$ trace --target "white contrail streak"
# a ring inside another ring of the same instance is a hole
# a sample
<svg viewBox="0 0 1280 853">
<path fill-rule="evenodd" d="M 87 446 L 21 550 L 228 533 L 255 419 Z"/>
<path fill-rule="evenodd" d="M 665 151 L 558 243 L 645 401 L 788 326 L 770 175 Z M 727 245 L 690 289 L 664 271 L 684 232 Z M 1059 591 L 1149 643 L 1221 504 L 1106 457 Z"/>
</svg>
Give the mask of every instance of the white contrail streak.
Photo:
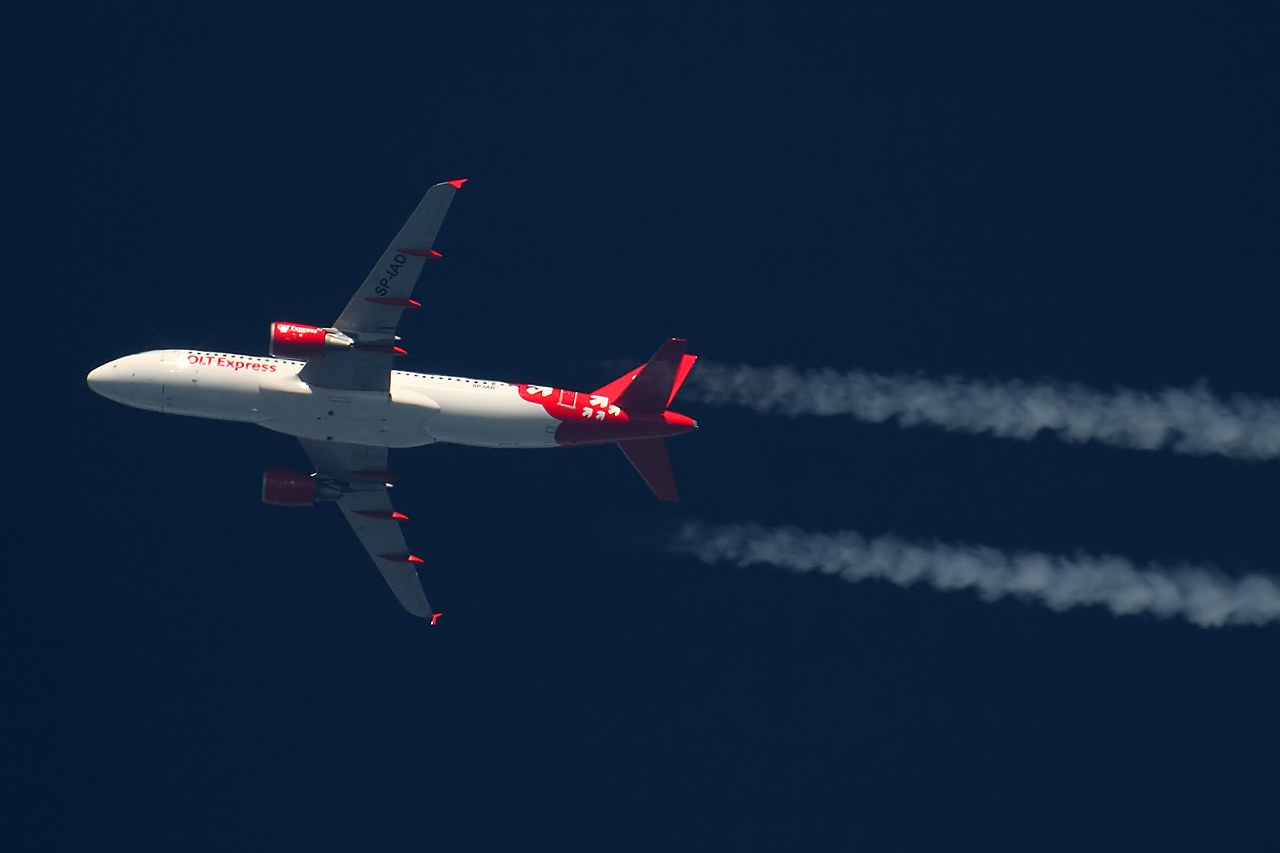
<svg viewBox="0 0 1280 853">
<path fill-rule="evenodd" d="M 1095 441 L 1118 447 L 1144 450 L 1167 449 L 1190 455 L 1217 454 L 1246 461 L 1280 458 L 1280 401 L 1241 395 L 1221 400 L 1202 385 L 1187 389 L 1172 388 L 1153 393 L 1122 389 L 1107 393 L 1078 385 L 1048 382 L 994 381 L 947 377 L 940 380 L 902 374 L 887 375 L 855 370 L 843 373 L 828 369 L 801 373 L 790 367 L 759 368 L 700 362 L 681 391 L 682 398 L 717 404 L 730 404 L 790 415 L 848 415 L 874 424 L 894 419 L 903 426 L 930 424 L 955 432 L 978 433 L 1029 440 L 1043 429 L 1069 442 Z"/>
<path fill-rule="evenodd" d="M 1078 555 L 1073 557 L 1036 552 L 1007 553 L 990 547 L 937 543 L 912 543 L 888 534 L 869 540 L 854 532 L 816 533 L 789 527 L 767 528 L 752 524 L 709 525 L 693 522 L 685 524 L 667 545 L 668 551 L 695 557 L 709 564 L 723 562 L 741 566 L 768 564 L 800 573 L 816 571 L 854 582 L 877 577 L 904 587 L 923 582 L 943 591 L 973 589 L 983 601 L 994 601 L 1008 596 L 1041 602 L 1057 612 L 1083 605 L 1102 605 L 1116 615 L 1145 614 L 1160 618 L 1179 617 L 1204 628 L 1231 625 L 1261 625 L 1280 621 L 1280 580 L 1256 574 L 1233 579 L 1213 567 L 1151 565 L 1139 568 L 1123 557 Z"/>
</svg>

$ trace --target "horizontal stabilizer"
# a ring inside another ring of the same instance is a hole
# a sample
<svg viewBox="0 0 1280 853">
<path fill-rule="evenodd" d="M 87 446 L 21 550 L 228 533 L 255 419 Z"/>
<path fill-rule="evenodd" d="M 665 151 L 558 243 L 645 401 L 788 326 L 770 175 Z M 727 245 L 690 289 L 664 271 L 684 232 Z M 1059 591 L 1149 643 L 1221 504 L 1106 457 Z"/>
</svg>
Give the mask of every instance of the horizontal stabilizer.
<svg viewBox="0 0 1280 853">
<path fill-rule="evenodd" d="M 661 500 L 675 502 L 679 500 L 674 477 L 664 439 L 660 438 L 653 438 L 618 442 L 619 447 L 656 496 Z"/>
</svg>

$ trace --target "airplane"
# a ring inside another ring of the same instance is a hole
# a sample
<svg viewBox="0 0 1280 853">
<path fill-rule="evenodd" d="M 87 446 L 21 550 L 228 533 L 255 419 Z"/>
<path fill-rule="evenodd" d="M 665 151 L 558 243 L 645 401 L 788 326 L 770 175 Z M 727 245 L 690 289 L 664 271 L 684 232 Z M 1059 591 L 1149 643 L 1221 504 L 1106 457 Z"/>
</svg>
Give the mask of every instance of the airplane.
<svg viewBox="0 0 1280 853">
<path fill-rule="evenodd" d="M 397 477 L 389 470 L 389 450 L 442 442 L 492 448 L 543 448 L 616 443 L 659 500 L 679 500 L 664 439 L 697 429 L 696 421 L 668 408 L 696 360 L 683 339 L 667 339 L 648 363 L 589 393 L 536 385 L 392 370 L 393 358 L 406 354 L 396 333 L 403 311 L 421 306 L 411 296 L 422 269 L 442 255 L 433 248 L 440 225 L 465 178 L 433 185 L 331 327 L 317 327 L 287 321 L 270 324 L 268 357 L 179 349 L 156 350 L 125 356 L 101 365 L 87 375 L 87 385 L 99 395 L 133 408 L 212 419 L 246 422 L 298 438 L 315 471 L 310 476 L 283 467 L 263 471 L 261 500 L 282 507 L 306 507 L 328 501 L 338 506 L 404 610 L 435 624 L 441 614 L 431 609 L 415 567 L 424 561 L 411 553 L 399 526 L 408 516 L 394 509 L 388 489 Z"/>
</svg>

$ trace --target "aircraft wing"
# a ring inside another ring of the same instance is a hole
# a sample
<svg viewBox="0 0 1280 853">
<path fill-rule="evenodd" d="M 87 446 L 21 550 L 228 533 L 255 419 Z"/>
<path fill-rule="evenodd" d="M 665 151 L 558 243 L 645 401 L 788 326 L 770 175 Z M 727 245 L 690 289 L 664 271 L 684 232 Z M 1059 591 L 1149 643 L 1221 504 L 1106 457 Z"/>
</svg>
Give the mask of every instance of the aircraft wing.
<svg viewBox="0 0 1280 853">
<path fill-rule="evenodd" d="M 388 391 L 398 322 L 405 308 L 420 304 L 411 299 L 415 285 L 425 264 L 440 254 L 432 249 L 438 231 L 454 196 L 466 179 L 438 183 L 430 189 L 335 322 L 333 327 L 356 339 L 360 347 L 327 352 L 324 357 L 310 361 L 299 375 L 308 384 L 337 389 Z"/>
<path fill-rule="evenodd" d="M 305 439 L 299 440 L 321 479 L 335 483 L 344 492 L 336 503 L 401 605 L 414 616 L 435 619 L 415 569 L 416 557 L 411 558 L 398 521 L 393 518 L 394 509 L 385 483 L 387 470 L 388 449 L 380 447 Z M 372 476 L 353 476 L 353 472 Z"/>
</svg>

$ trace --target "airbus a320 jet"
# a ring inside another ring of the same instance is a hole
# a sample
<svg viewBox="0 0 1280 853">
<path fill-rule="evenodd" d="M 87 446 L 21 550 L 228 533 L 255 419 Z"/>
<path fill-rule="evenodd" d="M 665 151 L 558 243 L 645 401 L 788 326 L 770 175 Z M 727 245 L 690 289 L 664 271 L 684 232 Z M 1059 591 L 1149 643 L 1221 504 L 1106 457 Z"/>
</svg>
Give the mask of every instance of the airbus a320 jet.
<svg viewBox="0 0 1280 853">
<path fill-rule="evenodd" d="M 437 622 L 415 569 L 423 560 L 409 552 L 399 525 L 408 517 L 394 509 L 390 496 L 389 450 L 442 442 L 496 448 L 539 448 L 616 443 L 659 499 L 678 500 L 664 439 L 696 429 L 695 421 L 668 408 L 695 361 L 682 339 L 668 339 L 645 365 L 590 393 L 533 385 L 424 374 L 391 369 L 394 357 L 405 354 L 396 331 L 404 310 L 421 306 L 411 296 L 422 268 L 441 254 L 433 249 L 438 230 L 463 179 L 436 184 L 428 192 L 331 327 L 319 327 L 280 321 L 270 325 L 270 357 L 171 349 L 129 355 L 104 364 L 88 374 L 87 383 L 98 394 L 128 406 L 167 413 L 251 423 L 298 438 L 316 471 L 308 476 L 282 467 L 263 472 L 262 501 L 276 506 L 300 507 L 322 502 L 336 503 L 401 605 L 411 614 Z"/>
</svg>

